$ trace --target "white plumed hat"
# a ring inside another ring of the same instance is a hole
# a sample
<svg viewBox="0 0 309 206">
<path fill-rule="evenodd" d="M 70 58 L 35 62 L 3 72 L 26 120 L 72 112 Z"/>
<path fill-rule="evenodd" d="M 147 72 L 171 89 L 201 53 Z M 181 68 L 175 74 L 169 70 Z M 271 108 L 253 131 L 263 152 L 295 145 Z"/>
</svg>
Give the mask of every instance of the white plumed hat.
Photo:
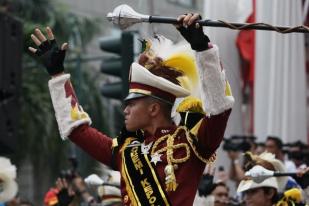
<svg viewBox="0 0 309 206">
<path fill-rule="evenodd" d="M 163 36 L 157 35 L 155 38 L 145 41 L 145 50 L 141 55 L 138 61 L 133 63 L 132 62 L 129 80 L 129 94 L 125 100 L 128 100 L 145 96 L 151 96 L 172 104 L 173 104 L 176 98 L 188 96 L 197 93 L 199 81 L 196 62 L 194 54 L 188 43 L 183 43 L 173 44 L 173 42 Z M 179 72 L 181 75 L 177 76 L 178 85 L 173 82 L 167 77 L 171 77 Z"/>
</svg>

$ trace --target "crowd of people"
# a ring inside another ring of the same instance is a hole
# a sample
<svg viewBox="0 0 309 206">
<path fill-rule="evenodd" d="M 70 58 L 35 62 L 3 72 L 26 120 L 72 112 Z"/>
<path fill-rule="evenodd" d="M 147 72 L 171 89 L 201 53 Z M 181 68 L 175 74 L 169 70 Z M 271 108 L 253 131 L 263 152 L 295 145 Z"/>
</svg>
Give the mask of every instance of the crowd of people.
<svg viewBox="0 0 309 206">
<path fill-rule="evenodd" d="M 228 141 L 227 154 L 230 160 L 230 168 L 225 168 L 217 165 L 218 169 L 215 169 L 214 164 L 208 164 L 201 179 L 193 205 L 196 206 L 228 206 L 245 205 L 256 206 L 263 205 L 267 206 L 276 205 L 281 206 L 296 205 L 306 205 L 309 201 L 309 185 L 308 164 L 309 158 L 308 154 L 309 146 L 299 141 L 292 143 L 283 144 L 280 138 L 272 136 L 268 137 L 264 144 L 256 144 L 253 138 L 242 136 L 241 141 L 235 140 L 234 144 Z M 104 176 L 91 175 L 87 178 L 83 178 L 75 171 L 71 171 L 70 175 L 64 174 L 60 176 L 46 193 L 43 201 L 45 206 L 68 206 L 87 205 L 118 206 L 122 205 L 122 200 L 120 188 L 120 173 L 112 170 L 106 169 Z M 16 168 L 6 157 L 0 157 L 0 181 L 2 188 L 0 195 L 0 205 L 7 206 L 32 206 L 35 205 L 25 198 L 18 195 L 16 177 Z M 288 176 L 276 177 L 268 177 L 264 180 L 259 182 L 254 179 L 254 175 L 250 178 L 249 172 L 260 167 L 282 173 L 288 173 Z M 234 182 L 237 187 L 236 192 L 229 188 L 230 182 Z M 240 137 L 232 136 L 231 139 Z M 244 143 L 248 143 L 246 147 Z"/>
<path fill-rule="evenodd" d="M 120 191 L 120 172 L 109 170 L 107 167 L 101 177 L 97 175 L 93 174 L 86 178 L 82 178 L 77 171 L 70 171 L 70 174 L 65 175 L 61 174 L 55 181 L 55 184 L 51 186 L 44 196 L 41 201 L 43 206 L 70 206 L 89 205 L 93 206 L 97 205 L 108 206 L 118 206 L 122 205 L 122 201 Z M 4 157 L 0 157 L 0 206 L 35 206 L 27 197 L 21 196 L 18 192 L 18 185 L 16 181 L 16 175 L 17 169 L 15 165 L 13 165 L 9 159 Z"/>
<path fill-rule="evenodd" d="M 255 138 L 247 136 L 233 136 L 225 142 L 224 148 L 230 160 L 230 168 L 224 169 L 220 166 L 216 176 L 211 165 L 208 165 L 201 181 L 194 205 L 214 205 L 218 206 L 237 205 L 249 205 L 253 206 L 264 205 L 304 205 L 309 202 L 309 177 L 308 173 L 309 153 L 309 146 L 299 141 L 291 143 L 284 144 L 279 137 L 272 136 L 268 136 L 264 144 L 254 142 Z M 264 172 L 268 170 L 287 175 L 278 177 L 273 175 L 266 176 Z M 237 189 L 235 192 L 230 192 L 229 186 L 232 181 Z M 265 179 L 257 179 L 265 176 Z M 223 170 L 224 175 L 220 174 Z"/>
</svg>

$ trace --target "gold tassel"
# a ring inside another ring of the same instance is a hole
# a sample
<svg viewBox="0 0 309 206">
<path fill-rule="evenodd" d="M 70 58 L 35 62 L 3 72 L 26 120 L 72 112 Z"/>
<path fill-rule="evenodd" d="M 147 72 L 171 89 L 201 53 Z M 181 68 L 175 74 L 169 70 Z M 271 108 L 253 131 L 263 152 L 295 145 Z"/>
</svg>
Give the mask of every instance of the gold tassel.
<svg viewBox="0 0 309 206">
<path fill-rule="evenodd" d="M 175 175 L 173 165 L 169 164 L 165 167 L 164 171 L 166 176 L 165 178 L 166 190 L 166 191 L 171 192 L 171 191 L 175 191 L 177 188 L 178 184 L 177 184 Z"/>
<path fill-rule="evenodd" d="M 167 192 L 176 191 L 178 184 L 176 180 L 175 170 L 176 170 L 178 166 L 177 164 L 179 164 L 187 161 L 190 157 L 190 149 L 188 145 L 184 143 L 174 144 L 174 140 L 178 134 L 181 130 L 185 130 L 185 127 L 179 127 L 177 129 L 172 135 L 169 134 L 161 137 L 157 140 L 155 142 L 153 145 L 152 149 L 151 154 L 152 155 L 156 153 L 161 154 L 166 151 L 167 160 L 167 164 L 164 169 L 166 190 Z M 174 149 L 178 149 L 183 147 L 186 151 L 186 155 L 182 158 L 174 159 L 173 155 Z M 166 140 L 166 147 L 161 148 L 157 150 L 156 150 L 159 144 Z"/>
</svg>

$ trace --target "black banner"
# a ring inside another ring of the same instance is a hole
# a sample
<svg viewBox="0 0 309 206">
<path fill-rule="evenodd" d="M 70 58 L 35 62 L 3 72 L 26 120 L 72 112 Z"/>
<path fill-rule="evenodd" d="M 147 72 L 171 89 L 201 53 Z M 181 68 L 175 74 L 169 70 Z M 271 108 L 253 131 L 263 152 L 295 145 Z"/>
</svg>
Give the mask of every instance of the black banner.
<svg viewBox="0 0 309 206">
<path fill-rule="evenodd" d="M 125 171 L 126 179 L 128 180 L 127 184 L 130 184 L 130 189 L 133 191 L 127 191 L 134 196 L 134 200 L 130 200 L 133 202 L 137 202 L 137 205 L 144 205 L 142 206 L 149 205 L 171 205 L 163 188 L 162 187 L 153 165 L 150 160 L 150 154 L 142 154 L 140 144 L 136 144 L 136 146 L 129 144 L 124 150 L 122 155 L 123 159 L 124 173 Z"/>
</svg>

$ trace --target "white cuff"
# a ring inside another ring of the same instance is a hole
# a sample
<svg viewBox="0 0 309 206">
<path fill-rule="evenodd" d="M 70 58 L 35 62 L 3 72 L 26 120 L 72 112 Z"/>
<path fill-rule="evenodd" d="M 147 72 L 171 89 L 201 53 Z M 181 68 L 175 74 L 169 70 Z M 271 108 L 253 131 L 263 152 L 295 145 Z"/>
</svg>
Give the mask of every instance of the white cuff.
<svg viewBox="0 0 309 206">
<path fill-rule="evenodd" d="M 224 70 L 222 70 L 220 62 L 219 55 L 218 47 L 215 45 L 213 45 L 213 48 L 200 52 L 196 52 L 196 56 L 199 73 L 201 84 L 201 97 L 203 104 L 203 108 L 205 112 L 209 115 L 214 115 L 219 114 L 232 107 L 234 103 L 234 99 L 233 96 L 227 96 L 226 93 L 227 82 Z"/>
<path fill-rule="evenodd" d="M 48 84 L 53 105 L 57 122 L 61 137 L 64 141 L 70 135 L 73 129 L 81 125 L 86 123 L 90 125 L 91 124 L 91 120 L 86 112 L 84 112 L 82 108 L 79 104 L 73 88 L 70 81 L 70 74 L 66 74 L 59 76 L 49 80 Z"/>
</svg>

